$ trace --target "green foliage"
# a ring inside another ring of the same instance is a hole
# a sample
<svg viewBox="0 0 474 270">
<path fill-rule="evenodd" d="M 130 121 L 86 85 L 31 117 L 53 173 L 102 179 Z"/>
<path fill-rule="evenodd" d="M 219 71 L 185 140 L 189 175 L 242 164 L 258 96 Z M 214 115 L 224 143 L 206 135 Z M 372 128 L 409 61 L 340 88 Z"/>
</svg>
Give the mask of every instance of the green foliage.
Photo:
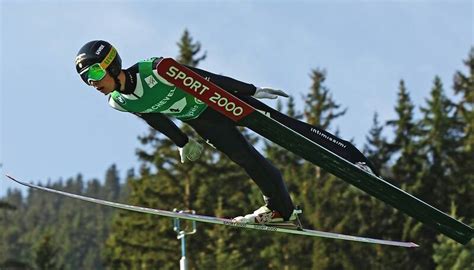
<svg viewBox="0 0 474 270">
<path fill-rule="evenodd" d="M 457 270 L 474 269 L 474 244 L 472 241 L 465 246 L 460 245 L 454 241 L 444 236 L 438 236 L 438 243 L 434 244 L 434 250 L 433 259 L 436 265 L 436 270 Z"/>
<path fill-rule="evenodd" d="M 60 255 L 58 246 L 52 242 L 52 234 L 48 233 L 43 236 L 43 237 L 37 244 L 34 248 L 34 253 L 36 269 L 43 270 L 50 270 L 63 269 L 63 266 L 59 265 L 57 262 Z"/>
<path fill-rule="evenodd" d="M 431 196 L 438 199 L 432 202 L 441 206 L 447 211 L 453 197 L 443 195 L 448 194 L 454 196 L 452 188 L 453 181 L 457 182 L 452 176 L 453 172 L 457 171 L 460 164 L 456 162 L 455 157 L 461 152 L 461 139 L 462 135 L 459 131 L 456 120 L 453 114 L 454 104 L 447 97 L 444 93 L 443 86 L 439 77 L 435 77 L 433 86 L 430 97 L 427 101 L 426 107 L 422 107 L 423 117 L 420 122 L 420 126 L 422 130 L 422 135 L 421 142 L 423 154 L 426 158 L 426 163 L 421 176 L 425 182 L 423 187 Z M 458 206 L 459 204 L 455 201 Z"/>
<path fill-rule="evenodd" d="M 434 251 L 432 257 L 436 265 L 436 270 L 442 270 L 446 269 L 453 270 L 474 269 L 474 244 L 472 241 L 465 245 L 464 246 L 460 245 L 453 240 L 446 237 L 442 235 L 437 236 L 437 241 L 433 246 Z M 457 208 L 454 202 L 451 206 L 451 216 L 457 216 Z M 473 226 L 472 222 L 470 226 Z"/>
<path fill-rule="evenodd" d="M 461 216 L 466 217 L 469 221 L 474 220 L 474 199 L 474 172 L 474 143 L 474 46 L 470 51 L 468 58 L 464 63 L 468 69 L 468 73 L 464 75 L 461 71 L 457 71 L 454 78 L 454 90 L 456 94 L 460 95 L 460 99 L 455 105 L 455 118 L 458 123 L 458 127 L 461 131 L 462 137 L 460 142 L 461 148 L 454 157 L 458 165 L 457 170 L 453 172 L 453 179 L 456 183 L 453 192 L 457 196 L 453 200 L 457 201 L 456 205 L 463 207 L 457 209 L 457 213 Z"/>
<path fill-rule="evenodd" d="M 364 146 L 364 152 L 368 159 L 372 162 L 376 169 L 384 175 L 387 175 L 389 170 L 388 162 L 389 162 L 391 156 L 389 148 L 390 148 L 386 138 L 383 136 L 383 132 L 384 126 L 380 124 L 378 117 L 378 113 L 376 112 L 373 117 L 372 127 L 369 131 L 369 135 L 365 137 L 367 142 Z"/>
<path fill-rule="evenodd" d="M 305 161 L 298 172 L 299 176 L 299 198 L 306 212 L 303 217 L 303 223 L 308 227 L 326 231 L 341 232 L 348 234 L 366 234 L 371 225 L 366 225 L 363 219 L 370 207 L 362 207 L 371 204 L 370 197 L 325 171 Z M 374 251 L 371 246 L 364 248 L 358 243 L 330 241 L 326 239 L 312 239 L 303 254 L 307 253 L 311 254 L 310 261 L 306 263 L 313 269 L 352 269 L 369 268 L 371 262 L 366 260 L 364 254 Z M 310 91 L 305 100 L 304 116 L 307 123 L 326 129 L 331 129 L 334 120 L 346 114 L 346 109 L 340 109 L 341 105 L 335 102 L 328 88 L 324 85 L 326 74 L 325 70 L 316 69 L 311 72 L 312 81 Z"/>
<path fill-rule="evenodd" d="M 195 67 L 202 61 L 206 58 L 207 54 L 205 53 L 199 57 L 196 56 L 201 50 L 201 46 L 200 42 L 193 43 L 193 40 L 188 30 L 185 29 L 181 38 L 180 42 L 177 43 L 180 52 L 177 58 L 176 58 L 179 63 L 190 66 Z"/>
<path fill-rule="evenodd" d="M 317 126 L 323 129 L 329 129 L 332 121 L 342 116 L 346 113 L 347 109 L 339 111 L 340 105 L 334 101 L 328 88 L 324 84 L 326 77 L 326 71 L 318 68 L 319 69 L 312 69 L 310 77 L 312 81 L 310 90 L 305 99 L 305 113 L 304 113 L 307 123 Z"/>
<path fill-rule="evenodd" d="M 0 209 L 12 210 L 16 210 L 17 208 L 17 207 L 7 202 L 1 201 L 0 202 Z"/>
<path fill-rule="evenodd" d="M 393 141 L 388 144 L 388 151 L 391 156 L 397 155 L 395 163 L 392 167 L 392 181 L 406 190 L 414 191 L 415 188 L 413 183 L 417 180 L 417 173 L 421 170 L 422 162 L 424 158 L 421 154 L 418 138 L 420 131 L 414 119 L 414 106 L 411 101 L 410 96 L 403 80 L 401 80 L 399 86 L 398 99 L 395 109 L 398 119 L 386 121 L 389 126 L 393 127 L 395 135 Z"/>
<path fill-rule="evenodd" d="M 468 59 L 463 62 L 468 69 L 468 74 L 464 74 L 460 71 L 456 71 L 454 78 L 454 90 L 456 94 L 461 95 L 461 99 L 456 107 L 456 114 L 462 122 L 464 129 L 464 141 L 465 150 L 473 154 L 474 148 L 474 47 L 472 47 L 469 54 Z"/>
<path fill-rule="evenodd" d="M 393 128 L 395 135 L 392 141 L 386 144 L 389 156 L 395 161 L 385 178 L 396 185 L 418 197 L 419 193 L 419 175 L 425 158 L 420 150 L 419 139 L 420 132 L 414 116 L 414 105 L 411 100 L 410 95 L 402 79 L 399 84 L 399 88 L 397 102 L 395 109 L 397 119 L 387 121 L 387 125 Z M 409 218 L 397 211 L 392 211 L 392 213 L 385 213 L 395 217 L 389 220 L 391 221 L 386 223 L 387 235 L 395 239 L 411 239 L 415 236 L 411 230 L 413 227 L 413 219 Z M 410 263 L 411 260 L 406 260 L 407 255 L 395 250 L 391 254 L 392 257 L 399 261 L 399 264 Z M 411 267 L 409 264 L 404 267 Z"/>
<path fill-rule="evenodd" d="M 109 222 L 114 210 L 106 207 L 81 202 L 68 198 L 35 190 L 29 190 L 28 194 L 24 199 L 19 191 L 9 191 L 3 200 L 16 207 L 17 211 L 0 210 L 0 227 L 0 266 L 2 263 L 11 264 L 20 263 L 41 269 L 102 269 L 101 251 L 108 233 Z M 96 180 L 89 181 L 85 189 L 82 175 L 69 179 L 65 182 L 60 181 L 47 185 L 52 188 L 89 196 L 98 197 L 108 189 L 103 186 Z M 60 250 L 56 251 L 60 246 Z"/>
</svg>

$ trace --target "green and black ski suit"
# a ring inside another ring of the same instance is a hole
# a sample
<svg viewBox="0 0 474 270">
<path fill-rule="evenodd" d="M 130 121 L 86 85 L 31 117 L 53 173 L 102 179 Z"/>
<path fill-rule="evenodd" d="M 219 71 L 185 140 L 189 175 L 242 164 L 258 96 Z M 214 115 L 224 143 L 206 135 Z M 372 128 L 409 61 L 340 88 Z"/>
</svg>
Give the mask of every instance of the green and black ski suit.
<svg viewBox="0 0 474 270">
<path fill-rule="evenodd" d="M 155 69 L 160 58 L 154 58 L 137 63 L 125 71 L 126 79 L 124 92 L 114 91 L 109 98 L 109 105 L 118 110 L 133 113 L 146 121 L 149 125 L 169 138 L 178 146 L 182 147 L 188 142 L 188 138 L 168 117 L 174 117 L 184 121 L 194 129 L 198 134 L 244 169 L 262 191 L 266 203 L 269 208 L 280 212 L 285 219 L 289 218 L 294 208 L 293 204 L 279 170 L 260 154 L 245 138 L 238 130 L 235 122 L 208 107 L 204 103 L 171 84 L 158 75 Z M 272 118 L 289 127 L 306 137 L 352 162 L 368 162 L 366 158 L 351 144 L 325 131 L 287 116 L 265 105 L 252 97 L 256 90 L 254 85 L 192 67 L 187 67 L 256 108 L 271 113 Z"/>
</svg>

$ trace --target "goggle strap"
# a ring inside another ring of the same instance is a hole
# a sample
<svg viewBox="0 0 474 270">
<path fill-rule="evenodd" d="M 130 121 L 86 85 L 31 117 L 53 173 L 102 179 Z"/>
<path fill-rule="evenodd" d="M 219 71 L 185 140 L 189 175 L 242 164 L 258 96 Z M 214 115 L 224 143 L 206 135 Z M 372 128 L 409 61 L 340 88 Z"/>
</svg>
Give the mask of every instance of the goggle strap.
<svg viewBox="0 0 474 270">
<path fill-rule="evenodd" d="M 110 50 L 104 59 L 100 64 L 100 65 L 103 69 L 107 69 L 108 66 L 112 63 L 115 58 L 117 54 L 117 52 L 113 46 Z"/>
</svg>

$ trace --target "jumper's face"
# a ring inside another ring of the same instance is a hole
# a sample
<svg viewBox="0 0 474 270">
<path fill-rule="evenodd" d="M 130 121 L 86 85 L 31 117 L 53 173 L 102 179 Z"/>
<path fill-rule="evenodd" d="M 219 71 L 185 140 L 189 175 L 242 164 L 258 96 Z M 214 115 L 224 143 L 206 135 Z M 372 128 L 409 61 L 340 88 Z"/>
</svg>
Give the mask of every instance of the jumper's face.
<svg viewBox="0 0 474 270">
<path fill-rule="evenodd" d="M 105 95 L 109 94 L 115 90 L 115 82 L 113 78 L 108 73 L 100 80 L 95 81 L 93 80 L 89 80 L 89 84 Z"/>
</svg>

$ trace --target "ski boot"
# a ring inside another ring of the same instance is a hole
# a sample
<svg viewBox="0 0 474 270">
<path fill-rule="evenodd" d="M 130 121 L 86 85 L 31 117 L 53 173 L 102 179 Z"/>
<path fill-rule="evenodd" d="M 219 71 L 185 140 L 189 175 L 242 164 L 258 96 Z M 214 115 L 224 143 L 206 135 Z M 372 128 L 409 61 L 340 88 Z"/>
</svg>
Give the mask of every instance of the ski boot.
<svg viewBox="0 0 474 270">
<path fill-rule="evenodd" d="M 370 174 L 380 178 L 380 176 L 375 173 L 369 165 L 365 162 L 358 162 L 354 163 L 355 166 L 364 171 Z"/>
<path fill-rule="evenodd" d="M 251 224 L 257 224 L 269 226 L 275 226 L 288 228 L 301 229 L 301 224 L 298 215 L 303 212 L 297 207 L 293 212 L 288 220 L 284 220 L 282 216 L 279 211 L 269 209 L 266 205 L 256 210 L 252 213 L 244 216 L 239 216 L 234 218 L 233 221 L 236 222 Z"/>
</svg>

